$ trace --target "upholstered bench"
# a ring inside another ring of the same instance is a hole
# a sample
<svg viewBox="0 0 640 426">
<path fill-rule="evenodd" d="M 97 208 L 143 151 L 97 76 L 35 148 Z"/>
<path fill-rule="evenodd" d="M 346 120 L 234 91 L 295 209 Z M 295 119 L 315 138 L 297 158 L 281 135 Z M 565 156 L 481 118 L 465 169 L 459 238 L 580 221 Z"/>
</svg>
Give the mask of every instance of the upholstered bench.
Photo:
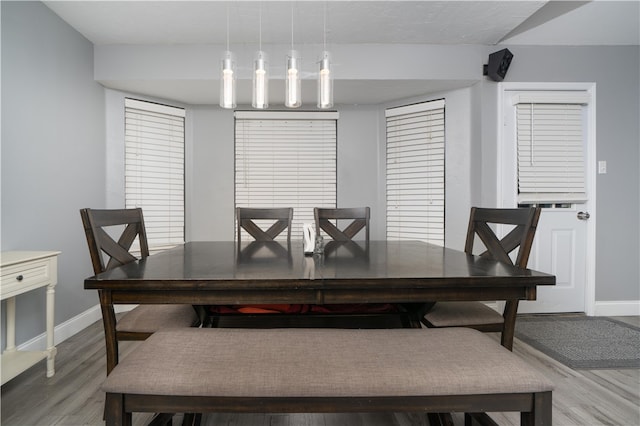
<svg viewBox="0 0 640 426">
<path fill-rule="evenodd" d="M 522 424 L 541 425 L 551 424 L 552 398 L 552 383 L 518 357 L 481 332 L 469 329 L 453 328 L 428 330 L 422 329 L 173 329 L 156 332 L 122 360 L 107 378 L 103 386 L 106 393 L 106 425 L 130 425 L 132 412 L 182 412 L 191 413 L 224 412 L 406 412 L 413 411 L 433 413 L 520 411 Z"/>
</svg>

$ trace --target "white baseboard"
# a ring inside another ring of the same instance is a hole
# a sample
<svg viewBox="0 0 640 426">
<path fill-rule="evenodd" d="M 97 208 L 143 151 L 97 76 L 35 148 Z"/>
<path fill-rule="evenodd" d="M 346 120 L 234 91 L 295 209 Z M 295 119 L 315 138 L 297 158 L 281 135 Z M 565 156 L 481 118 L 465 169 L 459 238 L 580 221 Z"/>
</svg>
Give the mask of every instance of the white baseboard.
<svg viewBox="0 0 640 426">
<path fill-rule="evenodd" d="M 102 318 L 101 313 L 100 305 L 96 305 L 91 308 L 68 320 L 54 327 L 54 346 L 59 344 Z M 46 332 L 39 335 L 17 346 L 18 350 L 44 351 L 46 347 Z M 137 305 L 116 305 L 115 309 L 116 313 L 123 312 L 130 310 Z"/>
<path fill-rule="evenodd" d="M 600 316 L 640 316 L 640 300 L 631 300 L 629 301 L 596 301 L 594 305 L 594 311 L 593 316 L 597 317 Z M 494 304 L 487 304 L 491 307 L 495 309 L 499 312 L 502 312 L 502 307 L 504 306 L 504 302 L 494 302 Z"/>
<path fill-rule="evenodd" d="M 636 300 L 634 301 L 596 301 L 595 303 L 594 316 L 636 316 L 640 315 L 640 300 Z"/>
</svg>

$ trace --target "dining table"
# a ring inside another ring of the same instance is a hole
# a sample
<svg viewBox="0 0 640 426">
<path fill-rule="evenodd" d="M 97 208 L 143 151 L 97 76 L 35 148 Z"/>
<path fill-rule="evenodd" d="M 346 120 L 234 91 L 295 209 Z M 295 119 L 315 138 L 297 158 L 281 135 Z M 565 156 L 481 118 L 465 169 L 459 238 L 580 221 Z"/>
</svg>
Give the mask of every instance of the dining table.
<svg viewBox="0 0 640 426">
<path fill-rule="evenodd" d="M 364 303 L 426 304 L 442 301 L 478 301 L 535 300 L 537 285 L 555 285 L 555 275 L 521 268 L 457 250 L 419 241 L 402 241 L 372 240 L 367 242 L 329 242 L 314 255 L 304 254 L 302 241 L 278 241 L 237 243 L 233 241 L 192 241 L 87 278 L 83 288 L 99 290 L 101 305 L 132 304 L 191 304 L 195 306 L 257 304 L 331 304 Z M 515 329 L 515 316 L 505 319 L 507 329 Z M 106 329 L 116 326 L 103 320 Z"/>
<path fill-rule="evenodd" d="M 114 268 L 86 279 L 83 287 L 99 292 L 107 345 L 115 345 L 115 320 L 112 307 L 117 304 L 191 304 L 195 306 L 259 304 L 407 304 L 414 307 L 427 306 L 440 301 L 480 301 L 535 300 L 538 285 L 555 285 L 555 275 L 518 267 L 454 249 L 418 241 L 331 241 L 311 253 L 305 253 L 302 241 L 277 241 L 237 243 L 233 241 L 193 241 Z M 514 314 L 505 316 L 505 333 L 514 331 L 516 318 Z M 420 326 L 421 309 L 411 309 L 411 326 Z M 441 424 L 448 424 L 450 414 L 435 414 Z"/>
</svg>

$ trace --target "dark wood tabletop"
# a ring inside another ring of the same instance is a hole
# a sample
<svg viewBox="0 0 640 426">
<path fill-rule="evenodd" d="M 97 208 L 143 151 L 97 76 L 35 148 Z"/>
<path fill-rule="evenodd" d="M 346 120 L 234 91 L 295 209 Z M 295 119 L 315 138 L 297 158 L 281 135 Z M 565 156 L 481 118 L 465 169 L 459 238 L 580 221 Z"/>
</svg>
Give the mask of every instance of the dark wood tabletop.
<svg viewBox="0 0 640 426">
<path fill-rule="evenodd" d="M 190 242 L 139 261 L 116 268 L 85 280 L 85 289 L 96 289 L 109 292 L 112 303 L 183 303 L 206 304 L 279 303 L 338 303 L 419 302 L 445 300 L 505 300 L 511 298 L 535 300 L 537 285 L 555 285 L 555 276 L 468 255 L 463 252 L 416 241 L 372 241 L 368 243 L 328 243 L 324 255 L 304 256 L 301 243 L 292 242 L 290 246 L 276 242 L 243 244 L 239 247 L 233 242 Z"/>
</svg>

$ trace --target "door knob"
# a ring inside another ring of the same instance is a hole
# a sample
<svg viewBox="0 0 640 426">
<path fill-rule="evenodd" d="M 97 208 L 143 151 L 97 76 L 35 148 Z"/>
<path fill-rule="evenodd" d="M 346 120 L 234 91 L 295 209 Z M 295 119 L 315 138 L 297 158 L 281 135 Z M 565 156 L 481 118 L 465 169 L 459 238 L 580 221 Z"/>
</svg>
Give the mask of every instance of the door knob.
<svg viewBox="0 0 640 426">
<path fill-rule="evenodd" d="M 577 218 L 580 220 L 587 220 L 590 218 L 590 214 L 587 212 L 578 212 L 577 214 Z"/>
</svg>

